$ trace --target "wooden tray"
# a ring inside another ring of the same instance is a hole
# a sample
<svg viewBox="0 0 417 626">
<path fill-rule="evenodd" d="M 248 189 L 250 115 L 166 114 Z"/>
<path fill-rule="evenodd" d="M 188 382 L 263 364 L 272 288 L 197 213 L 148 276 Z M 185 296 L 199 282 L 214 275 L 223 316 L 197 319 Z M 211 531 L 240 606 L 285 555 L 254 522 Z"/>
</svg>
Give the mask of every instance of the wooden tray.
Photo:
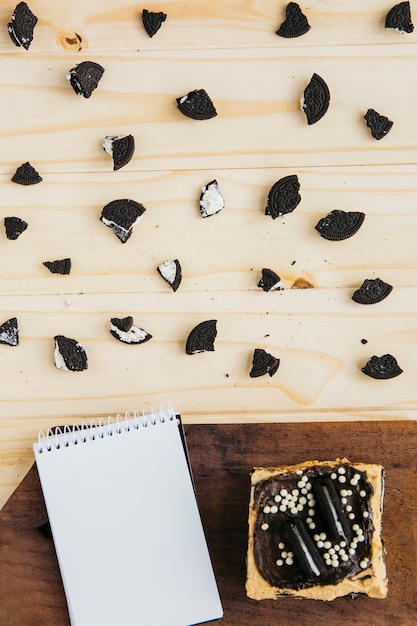
<svg viewBox="0 0 417 626">
<path fill-rule="evenodd" d="M 417 504 L 414 496 L 417 449 L 417 434 L 415 422 L 345 423 L 186 425 L 186 434 L 201 513 L 224 608 L 223 626 L 242 626 L 251 624 L 296 626 L 314 624 L 354 626 L 411 626 L 417 622 L 417 586 L 415 573 L 417 558 Z M 346 456 L 353 461 L 378 462 L 386 468 L 386 492 L 383 519 L 389 581 L 388 599 L 378 600 L 362 597 L 355 600 L 341 598 L 329 603 L 284 599 L 259 603 L 246 597 L 244 588 L 249 487 L 249 473 L 252 466 L 299 462 L 309 459 L 332 459 L 338 456 Z M 44 537 L 37 528 L 48 520 L 36 468 L 34 465 L 0 513 L 0 617 L 7 626 L 69 625 L 65 600 L 52 541 Z"/>
</svg>

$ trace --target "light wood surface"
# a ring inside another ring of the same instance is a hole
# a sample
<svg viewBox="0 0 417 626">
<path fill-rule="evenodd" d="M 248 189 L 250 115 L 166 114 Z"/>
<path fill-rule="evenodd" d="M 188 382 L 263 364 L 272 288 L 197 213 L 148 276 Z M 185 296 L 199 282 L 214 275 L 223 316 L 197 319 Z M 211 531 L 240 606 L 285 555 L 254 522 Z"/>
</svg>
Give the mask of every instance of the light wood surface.
<svg viewBox="0 0 417 626">
<path fill-rule="evenodd" d="M 20 332 L 19 347 L 0 346 L 0 507 L 33 463 L 31 445 L 41 428 L 172 402 L 187 423 L 256 422 L 368 421 L 415 419 L 417 406 L 415 357 L 417 334 L 417 125 L 415 121 L 417 34 L 403 35 L 383 28 L 390 2 L 334 2 L 314 0 L 304 7 L 312 29 L 300 39 L 285 40 L 274 34 L 284 17 L 285 3 L 235 1 L 147 2 L 146 9 L 167 12 L 168 19 L 152 40 L 146 34 L 140 20 L 141 6 L 118 0 L 70 1 L 31 0 L 29 4 L 39 20 L 29 52 L 12 45 L 6 28 L 16 3 L 7 0 L 0 6 L 0 146 L 0 220 L 14 214 L 28 221 L 28 230 L 12 242 L 0 231 L 0 323 L 16 315 Z M 143 203 L 147 211 L 124 246 L 99 220 L 104 204 L 123 196 Z M 274 181 L 289 174 L 298 174 L 302 201 L 293 214 L 274 220 L 265 215 L 266 197 Z M 365 223 L 353 238 L 339 242 L 324 241 L 314 228 L 318 220 L 333 209 L 365 212 Z M 314 71 L 324 77 L 332 94 L 329 111 L 318 124 L 308 127 L 299 100 Z M 81 373 L 57 371 L 53 359 L 53 335 L 76 337 L 88 351 L 89 369 Z M 65 77 L 69 69 L 82 60 L 95 60 L 106 69 L 98 88 L 89 100 L 76 96 Z M 177 111 L 175 99 L 197 88 L 205 88 L 217 106 L 217 118 L 203 122 L 187 119 Z M 106 135 L 134 134 L 137 149 L 131 163 L 116 173 L 100 144 Z M 214 352 L 187 356 L 184 349 L 188 332 L 203 319 L 217 319 L 218 332 Z M 110 318 L 128 315 L 154 336 L 141 346 L 122 345 L 109 335 Z M 360 369 L 371 355 L 393 353 L 405 373 L 391 381 L 377 381 L 364 376 Z M 370 307 L 355 304 L 350 297 L 366 278 L 380 277 L 395 287 L 387 300 Z M 216 178 L 227 205 L 220 214 L 203 220 L 197 207 L 201 186 Z M 249 378 L 253 349 L 262 346 L 282 360 L 275 377 Z M 362 116 L 370 106 L 394 121 L 393 130 L 380 142 L 372 138 Z M 155 269 L 160 262 L 178 257 L 184 270 L 181 288 L 174 294 Z M 10 182 L 16 168 L 28 159 L 44 179 L 38 186 L 23 187 Z M 284 290 L 266 294 L 257 286 L 263 266 L 280 274 Z M 69 276 L 51 275 L 42 262 L 71 256 L 72 270 Z"/>
</svg>

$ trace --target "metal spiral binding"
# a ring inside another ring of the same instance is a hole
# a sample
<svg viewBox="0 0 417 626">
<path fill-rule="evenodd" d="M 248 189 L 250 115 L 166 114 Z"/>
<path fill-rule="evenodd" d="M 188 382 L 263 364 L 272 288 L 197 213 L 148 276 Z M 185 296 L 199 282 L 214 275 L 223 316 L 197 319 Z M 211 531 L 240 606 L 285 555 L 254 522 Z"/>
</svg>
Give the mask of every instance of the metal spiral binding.
<svg viewBox="0 0 417 626">
<path fill-rule="evenodd" d="M 127 411 L 123 417 L 118 413 L 114 419 L 111 415 L 106 419 L 101 417 L 97 423 L 93 418 L 89 422 L 83 421 L 81 426 L 75 424 L 72 426 L 65 425 L 63 430 L 59 427 L 52 429 L 48 429 L 46 436 L 43 431 L 39 431 L 38 436 L 37 453 L 48 452 L 72 445 L 76 445 L 116 435 L 120 435 L 124 433 L 145 428 L 176 419 L 176 415 L 172 406 L 169 402 L 166 410 L 161 404 L 159 412 L 156 412 L 153 406 L 149 414 L 144 408 L 140 414 L 136 409 L 132 415 Z"/>
</svg>

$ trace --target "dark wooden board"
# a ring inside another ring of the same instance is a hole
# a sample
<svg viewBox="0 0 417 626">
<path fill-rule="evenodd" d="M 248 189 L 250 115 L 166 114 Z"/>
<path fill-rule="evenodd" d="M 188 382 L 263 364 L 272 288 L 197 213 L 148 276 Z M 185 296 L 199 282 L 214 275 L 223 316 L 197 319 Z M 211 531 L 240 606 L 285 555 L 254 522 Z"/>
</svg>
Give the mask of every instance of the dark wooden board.
<svg viewBox="0 0 417 626">
<path fill-rule="evenodd" d="M 371 626 L 411 626 L 417 624 L 417 507 L 416 492 L 417 426 L 414 422 L 351 422 L 353 423 L 185 425 L 187 439 L 199 504 L 224 608 L 223 626 L 271 625 L 300 626 L 318 625 Z M 244 590 L 249 486 L 249 473 L 253 466 L 297 463 L 309 459 L 327 460 L 346 455 L 350 460 L 382 463 L 386 469 L 386 488 L 383 523 L 390 591 L 385 601 L 361 597 L 355 600 L 341 598 L 329 603 L 286 599 L 258 602 L 248 599 Z M 34 465 L 0 513 L 0 623 L 9 626 L 67 626 L 69 622 L 64 595 L 52 541 L 44 537 L 37 528 L 47 520 L 37 473 Z M 172 531 L 175 536 L 175 520 L 172 520 Z"/>
</svg>

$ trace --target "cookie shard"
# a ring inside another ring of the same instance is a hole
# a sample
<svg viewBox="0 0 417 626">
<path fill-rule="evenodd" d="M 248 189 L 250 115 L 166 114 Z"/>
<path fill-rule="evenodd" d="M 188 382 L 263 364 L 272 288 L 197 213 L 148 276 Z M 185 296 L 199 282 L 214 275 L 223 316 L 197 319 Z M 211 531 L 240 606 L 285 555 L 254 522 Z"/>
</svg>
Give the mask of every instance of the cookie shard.
<svg viewBox="0 0 417 626">
<path fill-rule="evenodd" d="M 27 222 L 20 218 L 15 216 L 4 217 L 4 221 L 6 236 L 9 240 L 15 240 L 26 230 L 28 226 Z"/>
<path fill-rule="evenodd" d="M 12 42 L 18 47 L 22 47 L 27 50 L 28 50 L 33 40 L 34 30 L 37 23 L 38 19 L 32 12 L 25 1 L 17 4 L 17 5 L 11 17 L 11 22 L 8 23 L 7 28 Z"/>
<path fill-rule="evenodd" d="M 370 130 L 372 135 L 375 139 L 379 140 L 385 137 L 391 129 L 393 125 L 393 121 L 391 121 L 387 116 L 381 115 L 376 111 L 370 107 L 367 111 L 364 117 L 367 126 Z"/>
<path fill-rule="evenodd" d="M 398 376 L 404 372 L 399 365 L 395 357 L 388 353 L 380 356 L 375 355 L 370 358 L 362 369 L 362 372 L 368 376 L 377 379 L 390 379 Z"/>
<path fill-rule="evenodd" d="M 265 292 L 276 290 L 280 290 L 282 287 L 282 283 L 281 279 L 278 274 L 269 268 L 262 268 L 262 275 L 260 281 L 259 279 L 258 287 L 262 288 Z"/>
<path fill-rule="evenodd" d="M 182 278 L 182 271 L 180 263 L 177 258 L 174 260 L 167 260 L 160 264 L 157 269 L 162 278 L 168 283 L 174 292 L 177 290 L 180 285 Z"/>
<path fill-rule="evenodd" d="M 105 225 L 112 229 L 121 242 L 124 243 L 130 238 L 134 228 L 140 221 L 146 209 L 142 204 L 130 199 L 117 199 L 109 203 L 103 208 L 100 219 Z"/>
<path fill-rule="evenodd" d="M 397 30 L 400 34 L 408 34 L 413 32 L 414 27 L 411 16 L 410 3 L 406 0 L 405 2 L 401 2 L 393 6 L 387 13 L 385 21 L 385 28 Z"/>
<path fill-rule="evenodd" d="M 355 290 L 351 299 L 360 304 L 368 305 L 377 303 L 385 299 L 391 292 L 393 287 L 379 278 L 374 279 L 365 279 L 359 289 Z"/>
<path fill-rule="evenodd" d="M 301 101 L 301 107 L 306 116 L 308 125 L 316 124 L 326 113 L 329 107 L 330 101 L 330 92 L 327 84 L 321 76 L 315 73 L 314 73 L 310 81 L 304 91 Z"/>
<path fill-rule="evenodd" d="M 81 95 L 85 98 L 89 98 L 97 87 L 105 71 L 101 65 L 92 61 L 83 61 L 69 70 L 67 77 L 73 89 L 77 95 Z"/>
<path fill-rule="evenodd" d="M 278 217 L 289 213 L 295 210 L 301 200 L 301 196 L 299 192 L 300 188 L 299 180 L 297 175 L 288 175 L 275 182 L 268 193 L 267 204 L 265 210 L 265 215 L 270 215 L 274 220 Z"/>
<path fill-rule="evenodd" d="M 16 317 L 14 317 L 9 319 L 0 325 L 0 344 L 10 345 L 14 347 L 19 345 L 19 337 L 18 322 Z"/>
<path fill-rule="evenodd" d="M 194 90 L 183 96 L 176 99 L 178 110 L 185 116 L 197 120 L 205 120 L 213 118 L 217 115 L 216 109 L 210 97 L 204 89 L 197 89 L 199 90 Z"/>
<path fill-rule="evenodd" d="M 54 358 L 56 368 L 69 371 L 82 371 L 88 369 L 88 360 L 86 352 L 84 348 L 77 340 L 61 335 L 56 335 L 54 338 L 55 343 Z"/>
<path fill-rule="evenodd" d="M 258 377 L 267 374 L 271 377 L 276 373 L 279 367 L 280 363 L 280 359 L 265 351 L 264 349 L 256 348 L 253 354 L 252 367 L 250 373 L 250 377 Z"/>
<path fill-rule="evenodd" d="M 286 15 L 285 19 L 280 26 L 276 33 L 278 35 L 285 38 L 294 38 L 299 37 L 305 34 L 310 30 L 310 26 L 306 17 L 298 4 L 294 2 L 290 2 L 287 6 L 285 11 Z"/>
<path fill-rule="evenodd" d="M 189 334 L 186 343 L 186 354 L 190 355 L 206 351 L 214 351 L 214 344 L 217 334 L 217 320 L 205 320 L 193 328 Z"/>
<path fill-rule="evenodd" d="M 120 169 L 129 163 L 133 156 L 135 151 L 135 142 L 134 137 L 130 134 L 126 135 L 118 136 L 106 136 L 102 143 L 102 146 L 105 152 L 112 156 L 113 160 L 113 170 L 115 171 Z"/>
<path fill-rule="evenodd" d="M 252 470 L 248 519 L 249 525 L 248 539 L 246 592 L 249 597 L 256 600 L 277 599 L 281 597 L 302 598 L 330 601 L 338 597 L 362 594 L 381 599 L 387 596 L 387 581 L 384 546 L 381 535 L 384 486 L 384 468 L 377 464 L 353 463 L 344 457 L 330 461 L 313 460 L 291 466 L 257 467 Z"/>
<path fill-rule="evenodd" d="M 340 210 L 333 210 L 316 224 L 315 229 L 319 232 L 320 236 L 328 240 L 337 241 L 343 240 L 351 237 L 358 232 L 364 221 L 366 215 L 362 212 L 347 212 Z"/>
<path fill-rule="evenodd" d="M 146 331 L 134 325 L 132 316 L 128 316 L 124 318 L 111 318 L 110 334 L 123 343 L 134 345 L 140 344 L 150 340 L 153 336 Z"/>
<path fill-rule="evenodd" d="M 11 180 L 15 183 L 27 186 L 37 184 L 41 182 L 42 178 L 33 166 L 28 161 L 19 166 L 16 171 Z"/>
<path fill-rule="evenodd" d="M 43 265 L 48 268 L 50 272 L 54 274 L 69 275 L 71 270 L 71 260 L 72 259 L 68 258 L 61 259 L 52 261 L 47 261 L 43 262 Z"/>
<path fill-rule="evenodd" d="M 225 202 L 216 180 L 212 180 L 204 186 L 202 188 L 199 201 L 200 212 L 203 218 L 211 216 L 221 211 L 225 206 Z"/>
<path fill-rule="evenodd" d="M 161 26 L 166 20 L 167 16 L 164 12 L 153 12 L 143 8 L 142 15 L 142 19 L 143 25 L 149 37 L 153 37 L 157 33 Z"/>
</svg>

